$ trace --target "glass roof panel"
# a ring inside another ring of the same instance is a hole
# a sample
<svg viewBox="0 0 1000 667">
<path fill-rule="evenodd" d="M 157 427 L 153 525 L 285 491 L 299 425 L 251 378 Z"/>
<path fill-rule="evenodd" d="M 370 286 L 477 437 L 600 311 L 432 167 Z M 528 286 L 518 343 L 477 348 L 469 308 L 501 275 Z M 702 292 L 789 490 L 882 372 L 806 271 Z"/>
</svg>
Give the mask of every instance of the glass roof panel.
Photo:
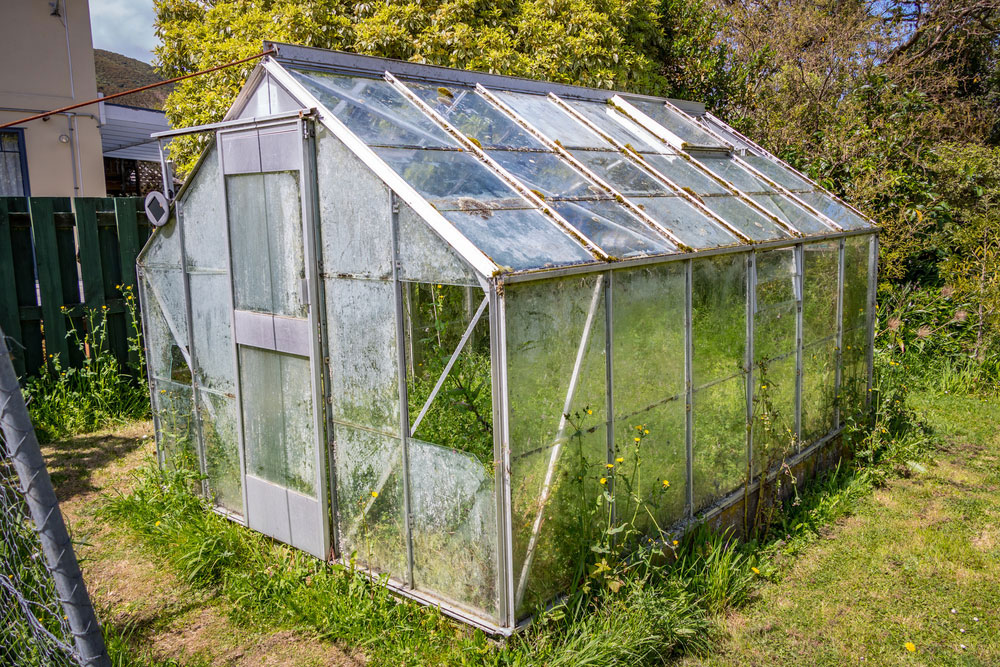
<svg viewBox="0 0 1000 667">
<path fill-rule="evenodd" d="M 726 156 L 696 156 L 694 158 L 713 173 L 745 193 L 756 192 L 776 192 L 774 188 L 755 176 L 734 160 Z"/>
<path fill-rule="evenodd" d="M 347 76 L 323 72 L 289 69 L 290 73 L 301 83 L 336 117 L 365 142 L 372 145 L 434 147 L 443 148 L 458 148 L 457 142 L 388 83 L 383 80 Z"/>
<path fill-rule="evenodd" d="M 615 140 L 640 152 L 666 150 L 664 143 L 606 103 L 575 100 L 563 100 L 570 106 Z"/>
<path fill-rule="evenodd" d="M 547 199 L 556 197 L 565 198 L 591 197 L 595 196 L 608 197 L 606 191 L 596 185 L 572 168 L 555 153 L 493 150 L 488 153 L 491 157 L 529 188 Z"/>
<path fill-rule="evenodd" d="M 484 148 L 496 147 L 526 149 L 545 149 L 544 145 L 526 130 L 470 88 L 462 87 L 447 87 L 407 82 L 406 86 L 462 133 L 475 139 Z"/>
<path fill-rule="evenodd" d="M 616 257 L 627 257 L 674 252 L 676 248 L 664 237 L 631 214 L 614 200 L 557 201 L 552 207 L 568 222 L 591 239 L 606 252 Z"/>
<path fill-rule="evenodd" d="M 814 186 L 797 175 L 791 170 L 776 163 L 768 158 L 754 154 L 747 154 L 744 159 L 752 166 L 763 174 L 771 179 L 775 182 L 791 191 L 807 191 L 812 190 Z"/>
<path fill-rule="evenodd" d="M 608 148 L 607 142 L 568 114 L 545 96 L 494 90 L 490 90 L 494 95 L 510 107 L 526 121 L 550 139 L 555 140 L 566 147 L 579 147 Z"/>
<path fill-rule="evenodd" d="M 823 192 L 816 191 L 796 195 L 814 208 L 830 218 L 845 229 L 862 229 L 871 227 L 870 223 L 847 207 Z"/>
<path fill-rule="evenodd" d="M 571 150 L 574 156 L 620 193 L 626 196 L 634 194 L 643 195 L 655 195 L 659 194 L 672 195 L 676 193 L 642 169 L 631 162 L 629 158 L 616 151 L 599 151 Z"/>
<path fill-rule="evenodd" d="M 695 123 L 667 107 L 665 103 L 657 101 L 626 97 L 628 102 L 686 143 L 692 146 L 711 148 L 726 148 L 724 143 L 715 138 Z"/>
<path fill-rule="evenodd" d="M 373 150 L 423 196 L 438 208 L 460 208 L 479 205 L 489 208 L 525 208 L 531 206 L 517 192 L 470 154 L 465 152 L 403 148 L 377 147 Z"/>
<path fill-rule="evenodd" d="M 735 244 L 740 241 L 730 231 L 719 225 L 689 203 L 680 197 L 634 197 L 629 199 L 661 225 L 672 232 L 682 243 L 696 249 L 709 248 Z"/>
<path fill-rule="evenodd" d="M 704 205 L 732 226 L 754 240 L 759 241 L 786 238 L 790 236 L 775 223 L 757 212 L 735 196 L 717 196 L 703 198 Z"/>
<path fill-rule="evenodd" d="M 728 194 L 731 192 L 709 176 L 688 163 L 687 158 L 677 155 L 662 155 L 642 154 L 643 159 L 647 161 L 651 167 L 687 191 L 701 195 L 708 194 Z"/>
<path fill-rule="evenodd" d="M 772 214 L 798 230 L 806 234 L 822 234 L 834 231 L 817 217 L 805 210 L 783 195 L 779 194 L 755 194 L 750 196 L 753 200 Z"/>
<path fill-rule="evenodd" d="M 487 212 L 444 211 L 443 215 L 457 227 L 460 232 L 494 261 L 497 265 L 517 271 L 595 262 L 595 258 L 580 244 L 560 229 L 542 213 L 533 209 L 523 210 L 503 210 Z"/>
</svg>

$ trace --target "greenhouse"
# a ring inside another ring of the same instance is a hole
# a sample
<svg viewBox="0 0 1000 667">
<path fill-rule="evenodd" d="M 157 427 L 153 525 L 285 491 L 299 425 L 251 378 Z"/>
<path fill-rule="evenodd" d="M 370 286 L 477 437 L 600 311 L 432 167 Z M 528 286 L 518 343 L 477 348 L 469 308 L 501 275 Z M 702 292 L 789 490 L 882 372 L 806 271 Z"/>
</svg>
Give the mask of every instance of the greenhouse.
<svg viewBox="0 0 1000 667">
<path fill-rule="evenodd" d="M 223 122 L 162 133 L 161 141 L 186 132 L 203 136 L 205 150 L 171 203 L 171 217 L 150 239 L 139 258 L 142 309 L 160 464 L 200 472 L 200 491 L 231 519 L 322 559 L 352 564 L 406 595 L 492 633 L 508 634 L 569 589 L 596 505 L 607 499 L 609 518 L 631 516 L 655 540 L 717 515 L 783 464 L 806 460 L 837 439 L 843 425 L 865 402 L 870 384 L 877 230 L 865 217 L 713 116 L 699 104 L 270 43 L 273 54 L 259 62 Z"/>
</svg>

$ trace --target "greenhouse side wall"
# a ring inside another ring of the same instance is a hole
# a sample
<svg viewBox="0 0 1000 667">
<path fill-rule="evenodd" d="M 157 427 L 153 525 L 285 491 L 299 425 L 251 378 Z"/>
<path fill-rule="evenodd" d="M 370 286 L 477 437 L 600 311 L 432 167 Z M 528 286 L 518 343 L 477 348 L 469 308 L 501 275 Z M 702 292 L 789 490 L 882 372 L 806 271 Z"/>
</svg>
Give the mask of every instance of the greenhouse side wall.
<svg viewBox="0 0 1000 667">
<path fill-rule="evenodd" d="M 483 288 L 473 271 L 403 202 L 334 136 L 319 128 L 317 163 L 326 316 L 329 345 L 331 479 L 335 497 L 339 556 L 375 573 L 385 573 L 400 591 L 494 625 L 499 624 L 496 477 L 493 428 L 490 318 Z"/>
<path fill-rule="evenodd" d="M 569 590 L 582 557 L 610 526 L 628 522 L 648 534 L 668 539 L 696 520 L 743 527 L 744 512 L 733 510 L 785 465 L 803 477 L 841 455 L 837 437 L 844 423 L 864 406 L 868 387 L 874 304 L 875 236 L 866 234 L 751 251 L 739 251 L 602 272 L 508 284 L 504 287 L 509 405 L 515 613 L 520 620 Z"/>
</svg>

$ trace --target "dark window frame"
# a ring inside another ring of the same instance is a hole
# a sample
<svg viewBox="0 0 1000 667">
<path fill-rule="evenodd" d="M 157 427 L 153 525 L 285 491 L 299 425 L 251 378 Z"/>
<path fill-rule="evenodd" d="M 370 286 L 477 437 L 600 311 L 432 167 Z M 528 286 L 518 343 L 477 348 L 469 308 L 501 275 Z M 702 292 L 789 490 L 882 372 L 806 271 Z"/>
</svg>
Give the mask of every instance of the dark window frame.
<svg viewBox="0 0 1000 667">
<path fill-rule="evenodd" d="M 0 131 L 0 135 L 5 134 L 14 134 L 17 136 L 21 175 L 21 180 L 23 195 L 21 196 L 27 197 L 31 196 L 30 182 L 27 161 L 24 128 L 7 128 Z M 0 153 L 8 152 L 3 150 L 2 143 L 0 143 Z"/>
</svg>

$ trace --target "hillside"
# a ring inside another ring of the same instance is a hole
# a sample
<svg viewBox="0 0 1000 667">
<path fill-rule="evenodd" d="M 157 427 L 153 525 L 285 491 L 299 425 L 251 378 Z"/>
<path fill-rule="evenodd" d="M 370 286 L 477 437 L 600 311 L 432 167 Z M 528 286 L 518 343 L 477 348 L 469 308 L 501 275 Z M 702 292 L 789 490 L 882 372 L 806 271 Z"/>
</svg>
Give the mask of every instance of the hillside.
<svg viewBox="0 0 1000 667">
<path fill-rule="evenodd" d="M 161 81 L 162 79 L 150 64 L 116 53 L 94 48 L 95 66 L 98 91 L 107 95 Z M 113 103 L 162 110 L 164 102 L 172 87 L 170 85 L 133 94 L 114 100 Z"/>
</svg>

